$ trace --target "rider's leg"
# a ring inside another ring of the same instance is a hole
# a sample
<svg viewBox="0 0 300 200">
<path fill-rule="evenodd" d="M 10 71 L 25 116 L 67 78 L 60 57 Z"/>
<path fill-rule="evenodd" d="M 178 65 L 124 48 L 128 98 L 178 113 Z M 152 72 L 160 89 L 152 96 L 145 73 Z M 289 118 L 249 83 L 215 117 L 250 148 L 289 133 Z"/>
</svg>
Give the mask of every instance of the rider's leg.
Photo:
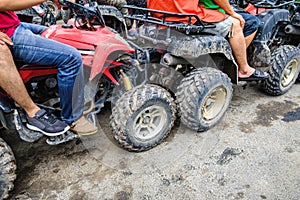
<svg viewBox="0 0 300 200">
<path fill-rule="evenodd" d="M 253 40 L 257 32 L 257 29 L 256 31 L 249 35 L 245 37 L 246 47 L 247 49 Z"/>
<path fill-rule="evenodd" d="M 14 45 L 12 49 L 15 58 L 30 63 L 35 64 L 56 66 L 58 69 L 58 83 L 62 112 L 62 119 L 69 124 L 79 120 L 83 116 L 84 98 L 84 84 L 81 54 L 73 47 L 60 43 L 56 41 L 41 37 L 38 35 L 33 34 L 33 32 L 39 32 L 33 29 L 39 28 L 28 24 L 25 26 L 21 23 L 15 32 L 12 38 Z M 88 128 L 83 129 L 86 133 L 82 134 L 96 133 L 97 128 L 91 124 L 91 126 L 85 126 Z"/>
<path fill-rule="evenodd" d="M 241 15 L 244 19 L 245 20 L 245 24 L 243 30 L 244 35 L 246 42 L 246 47 L 248 47 L 254 38 L 261 23 L 258 17 L 254 16 L 255 15 L 250 14 L 247 12 L 240 10 L 236 10 L 237 13 Z"/>
<path fill-rule="evenodd" d="M 38 110 L 40 110 L 40 108 L 34 103 L 30 97 L 18 72 L 14 63 L 11 53 L 9 49 L 6 45 L 0 45 L 0 85 L 8 94 L 10 96 L 23 108 L 29 117 L 33 117 Z"/>
<path fill-rule="evenodd" d="M 242 27 L 240 26 L 240 22 L 236 19 L 233 18 L 232 21 L 232 29 L 230 34 L 229 41 L 230 44 L 234 55 L 238 64 L 239 68 L 238 76 L 241 78 L 245 78 L 250 76 L 254 73 L 255 69 L 252 67 L 250 67 L 247 61 L 246 44 L 246 40 L 245 40 Z"/>
<path fill-rule="evenodd" d="M 82 62 L 80 53 L 74 48 L 58 42 L 41 37 L 32 33 L 33 32 L 38 32 L 34 30 L 36 26 L 32 26 L 29 24 L 25 24 L 21 23 L 15 32 L 12 38 L 14 44 L 12 47 L 12 52 L 16 60 L 20 60 L 27 63 L 34 64 L 58 66 L 58 83 L 61 102 L 62 114 L 62 119 L 69 124 L 81 117 L 83 110 L 83 88 Z M 81 93 L 76 98 L 72 98 L 75 82 L 75 78 L 77 78 Z"/>
</svg>

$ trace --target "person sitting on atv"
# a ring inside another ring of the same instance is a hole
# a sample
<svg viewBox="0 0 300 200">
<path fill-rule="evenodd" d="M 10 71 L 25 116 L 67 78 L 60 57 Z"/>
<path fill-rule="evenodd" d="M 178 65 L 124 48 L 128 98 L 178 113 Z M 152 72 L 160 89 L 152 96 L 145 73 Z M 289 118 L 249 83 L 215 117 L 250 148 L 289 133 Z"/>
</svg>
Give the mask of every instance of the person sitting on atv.
<svg viewBox="0 0 300 200">
<path fill-rule="evenodd" d="M 40 36 L 40 35 L 47 27 L 34 24 L 25 23 L 21 23 L 14 11 L 24 9 L 43 2 L 46 0 L 25 0 L 21 1 L 1 0 L 0 3 L 0 31 L 6 34 L 11 38 L 13 45 L 8 44 L 13 56 L 15 60 L 24 62 L 28 64 L 32 64 L 56 66 L 58 69 L 58 83 L 60 100 L 62 112 L 61 111 L 62 119 L 67 124 L 59 123 L 48 116 L 45 110 L 39 109 L 33 116 L 31 113 L 27 112 L 28 123 L 27 124 L 28 128 L 39 131 L 50 136 L 55 136 L 58 131 L 63 133 L 68 130 L 70 125 L 71 130 L 82 135 L 97 133 L 97 127 L 83 117 L 84 97 L 84 84 L 82 64 L 82 59 L 80 54 L 75 48 Z M 15 92 L 19 91 L 16 88 Z M 5 84 L 10 82 L 4 82 Z"/>
<path fill-rule="evenodd" d="M 11 39 L 4 33 L 0 32 L 0 67 L 1 65 L 0 72 L 0 87 L 7 92 L 8 95 L 13 98 L 15 102 L 19 104 L 23 108 L 27 114 L 29 119 L 31 119 L 30 122 L 36 123 L 46 119 L 43 123 L 47 124 L 51 119 L 54 123 L 49 123 L 46 128 L 47 135 L 51 136 L 55 136 L 56 134 L 60 134 L 69 129 L 69 127 L 63 122 L 55 118 L 55 116 L 46 113 L 42 118 L 35 118 L 36 113 L 44 113 L 44 110 L 42 110 L 33 102 L 28 93 L 23 82 L 22 78 L 18 72 L 13 60 L 10 50 L 7 45 L 13 45 Z"/>
<path fill-rule="evenodd" d="M 237 5 L 236 6 L 236 2 L 232 0 L 229 0 L 230 3 L 235 12 L 241 15 L 245 21 L 245 26 L 244 24 L 243 30 L 244 36 L 246 40 L 246 47 L 248 47 L 251 43 L 256 34 L 259 27 L 261 23 L 258 17 L 257 17 L 242 9 Z"/>
<path fill-rule="evenodd" d="M 177 13 L 192 14 L 196 14 L 201 20 L 205 22 L 214 24 L 216 28 L 208 28 L 203 30 L 203 32 L 211 34 L 223 36 L 228 38 L 231 48 L 239 66 L 238 76 L 240 81 L 265 80 L 268 76 L 268 74 L 259 70 L 249 66 L 247 59 L 247 55 L 246 48 L 252 40 L 256 32 L 256 30 L 248 35 L 246 39 L 244 38 L 243 28 L 245 24 L 244 18 L 239 14 L 235 12 L 227 0 L 223 1 L 224 0 L 192 0 L 188 1 L 180 0 L 147 0 L 147 7 L 151 9 L 161 10 L 166 11 Z M 176 17 L 171 16 L 167 16 L 166 20 L 171 21 L 179 21 L 184 23 L 188 23 L 188 18 Z M 196 19 L 192 19 L 192 23 L 196 23 Z M 155 14 L 158 18 L 162 16 L 158 14 Z"/>
</svg>

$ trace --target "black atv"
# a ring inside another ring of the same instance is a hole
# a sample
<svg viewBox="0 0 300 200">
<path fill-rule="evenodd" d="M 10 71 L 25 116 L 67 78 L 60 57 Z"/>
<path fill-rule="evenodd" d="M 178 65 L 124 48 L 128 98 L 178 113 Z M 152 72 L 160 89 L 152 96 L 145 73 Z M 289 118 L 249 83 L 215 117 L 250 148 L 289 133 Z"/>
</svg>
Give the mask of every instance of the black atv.
<svg viewBox="0 0 300 200">
<path fill-rule="evenodd" d="M 215 27 L 211 24 L 206 24 L 201 21 L 194 15 L 185 15 L 131 6 L 126 6 L 129 10 L 130 15 L 124 16 L 137 24 L 137 35 L 134 37 L 126 37 L 137 45 L 149 51 L 150 64 L 148 66 L 148 77 L 150 82 L 161 86 L 170 91 L 176 99 L 177 107 L 181 120 L 187 127 L 197 131 L 204 131 L 214 126 L 221 120 L 230 104 L 233 93 L 232 82 L 238 83 L 238 69 L 231 51 L 228 41 L 223 37 L 212 35 L 207 35 L 201 34 L 203 29 Z M 187 24 L 172 22 L 168 22 L 164 19 L 155 18 L 150 15 L 155 12 L 159 12 L 163 15 L 170 15 L 180 17 L 196 18 L 199 25 Z"/>
<path fill-rule="evenodd" d="M 180 14 L 150 9 L 140 8 L 133 6 L 125 6 L 130 10 L 129 15 L 124 17 L 134 20 L 138 27 L 136 36 L 133 41 L 140 46 L 152 50 L 150 55 L 149 55 L 154 73 L 149 74 L 149 79 L 162 86 L 172 91 L 176 99 L 181 121 L 190 128 L 199 131 L 204 131 L 217 124 L 224 115 L 231 101 L 233 91 L 232 87 L 232 83 L 245 85 L 246 83 L 238 80 L 238 68 L 230 46 L 227 40 L 221 36 L 205 34 L 203 30 L 215 26 L 203 22 L 196 15 L 190 14 Z M 271 76 L 265 81 L 261 81 L 266 92 L 272 95 L 279 95 L 283 94 L 289 90 L 295 81 L 299 73 L 299 50 L 296 46 L 289 44 L 281 45 L 273 33 L 278 31 L 277 29 L 272 32 L 267 32 L 269 26 L 262 26 L 260 29 L 252 46 L 248 53 L 251 57 L 256 59 L 251 59 L 253 66 L 262 68 L 262 71 L 268 71 Z M 166 22 L 166 16 L 187 17 L 190 19 L 195 18 L 198 22 L 193 24 L 189 23 L 171 22 Z M 286 16 L 277 14 L 277 9 L 274 13 L 274 17 L 278 21 Z M 160 13 L 163 17 L 162 19 L 154 18 L 152 13 Z M 286 9 L 280 12 L 288 12 Z M 289 19 L 288 14 L 285 21 Z M 260 20 L 264 20 L 263 15 Z M 274 44 L 276 40 L 277 45 Z"/>
<path fill-rule="evenodd" d="M 262 0 L 264 1 L 250 0 L 246 1 L 242 0 L 235 0 L 235 5 L 241 9 L 250 9 L 255 10 L 254 14 L 262 21 L 256 36 L 253 41 L 248 50 L 249 59 L 249 63 L 256 67 L 261 67 L 267 69 L 271 77 L 264 82 L 263 87 L 268 94 L 275 95 L 280 95 L 286 93 L 293 85 L 297 79 L 300 80 L 299 74 L 300 52 L 299 48 L 300 34 L 300 20 L 299 7 L 300 3 L 293 0 Z"/>
</svg>

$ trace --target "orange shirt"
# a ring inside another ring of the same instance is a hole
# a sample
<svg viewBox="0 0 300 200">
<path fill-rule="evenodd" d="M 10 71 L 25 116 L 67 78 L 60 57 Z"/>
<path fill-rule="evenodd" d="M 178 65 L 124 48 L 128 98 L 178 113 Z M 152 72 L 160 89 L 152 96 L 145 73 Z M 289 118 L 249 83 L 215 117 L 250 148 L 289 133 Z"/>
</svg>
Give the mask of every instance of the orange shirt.
<svg viewBox="0 0 300 200">
<path fill-rule="evenodd" d="M 186 14 L 196 14 L 199 18 L 205 22 L 218 22 L 223 20 L 229 16 L 216 10 L 209 9 L 205 9 L 204 6 L 203 6 L 199 4 L 199 0 L 148 0 L 147 3 L 147 8 L 152 9 L 165 11 L 170 12 Z M 167 16 L 167 21 L 178 21 L 186 23 L 188 22 L 188 18 L 183 18 L 171 16 Z M 155 17 L 159 18 L 163 15 L 157 13 L 153 13 L 154 18 Z M 192 23 L 196 22 L 196 18 L 192 18 Z"/>
</svg>

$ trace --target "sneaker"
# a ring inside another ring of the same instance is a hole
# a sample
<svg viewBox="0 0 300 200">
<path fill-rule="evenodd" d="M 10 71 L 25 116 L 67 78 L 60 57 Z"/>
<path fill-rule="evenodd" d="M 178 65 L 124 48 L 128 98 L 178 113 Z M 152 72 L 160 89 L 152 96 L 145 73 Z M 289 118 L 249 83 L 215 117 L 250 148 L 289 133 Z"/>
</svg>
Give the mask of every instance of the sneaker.
<svg viewBox="0 0 300 200">
<path fill-rule="evenodd" d="M 37 112 L 34 117 L 31 118 L 27 116 L 27 127 L 32 130 L 41 132 L 42 133 L 48 136 L 57 136 L 62 134 L 66 132 L 70 127 L 62 121 L 58 120 L 55 116 L 48 113 L 44 110 L 42 109 L 38 111 Z"/>
<path fill-rule="evenodd" d="M 70 129 L 79 135 L 89 135 L 97 133 L 98 129 L 95 125 L 90 122 L 83 116 L 81 118 L 74 122 L 70 125 Z"/>
</svg>

